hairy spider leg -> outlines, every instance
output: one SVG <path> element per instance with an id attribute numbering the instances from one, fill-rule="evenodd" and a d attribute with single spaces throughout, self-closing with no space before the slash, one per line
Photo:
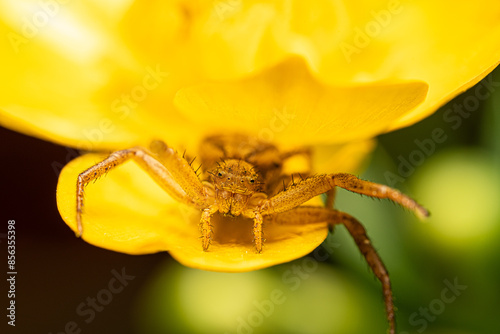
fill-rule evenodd
<path id="1" fill-rule="evenodd" d="M 328 208 L 303 206 L 276 215 L 271 222 L 285 225 L 311 224 L 324 222 L 331 226 L 343 224 L 352 236 L 358 248 L 363 255 L 371 269 L 382 285 L 387 318 L 389 323 L 389 334 L 396 334 L 395 313 L 390 280 L 388 272 L 386 268 L 367 235 L 366 230 L 358 220 L 346 213 Z"/>
<path id="2" fill-rule="evenodd" d="M 329 189 L 326 193 L 325 207 L 328 208 L 334 208 L 334 206 L 336 195 L 336 188 Z"/>
<path id="3" fill-rule="evenodd" d="M 153 141 L 150 146 L 151 151 L 160 162 L 167 168 L 169 172 L 179 185 L 195 203 L 203 203 L 201 208 L 205 208 L 209 206 L 207 202 L 207 190 L 196 174 L 190 163 L 186 159 L 182 157 L 174 150 L 161 141 Z"/>
<path id="4" fill-rule="evenodd" d="M 261 211 L 263 215 L 284 212 L 294 208 L 302 204 L 308 200 L 323 193 L 325 193 L 337 186 L 353 192 L 366 195 L 372 197 L 389 199 L 414 212 L 421 217 L 426 217 L 429 215 L 428 211 L 411 198 L 403 194 L 397 190 L 384 185 L 362 180 L 353 175 L 345 173 L 339 173 L 337 174 L 327 174 L 319 175 L 308 178 L 264 201 L 261 206 Z"/>
<path id="5" fill-rule="evenodd" d="M 286 189 L 297 182 L 302 180 L 310 175 L 312 166 L 311 163 L 311 150 L 308 148 L 298 148 L 287 151 L 280 152 L 278 160 L 285 164 L 285 161 L 291 158 L 302 155 L 306 157 L 307 163 L 306 168 L 299 173 L 285 174 L 280 175 L 270 180 L 266 180 L 267 190 L 267 195 L 273 196 L 278 193 Z"/>
<path id="6" fill-rule="evenodd" d="M 248 209 L 242 212 L 242 214 L 244 217 L 253 219 L 253 231 L 252 229 L 253 237 L 253 241 L 257 252 L 260 253 L 262 252 L 263 246 L 265 240 L 263 237 L 263 228 L 264 218 L 261 212 L 260 213 L 259 205 L 254 205 L 252 209 Z M 257 203 L 261 202 L 265 199 L 265 195 L 261 193 L 262 196 L 257 195 L 253 200 Z"/>
<path id="7" fill-rule="evenodd" d="M 263 218 L 260 212 L 255 212 L 254 222 L 253 229 L 254 242 L 257 252 L 260 253 L 262 252 L 263 244 L 264 241 L 263 236 Z"/>
<path id="8" fill-rule="evenodd" d="M 214 213 L 217 212 L 218 208 L 217 207 L 212 205 L 208 208 L 204 209 L 202 212 L 200 223 L 201 238 L 202 242 L 202 247 L 204 251 L 208 251 L 208 249 L 211 243 L 212 239 L 212 235 L 213 231 L 211 223 L 211 218 Z"/>
<path id="9" fill-rule="evenodd" d="M 387 316 L 390 326 L 390 334 L 395 334 L 395 327 L 394 308 L 389 276 L 383 263 L 373 247 L 364 227 L 353 217 L 345 213 L 328 208 L 299 206 L 308 200 L 323 193 L 327 193 L 327 196 L 332 196 L 328 192 L 337 186 L 353 192 L 373 197 L 389 199 L 413 211 L 418 215 L 425 217 L 429 215 L 428 211 L 411 198 L 394 189 L 384 185 L 362 180 L 351 174 L 340 173 L 334 174 L 320 175 L 308 178 L 263 202 L 260 209 L 263 215 L 277 214 L 273 221 L 290 224 L 326 222 L 331 226 L 341 223 L 346 227 L 376 276 L 382 284 Z M 327 198 L 327 202 L 334 202 Z"/>
<path id="10" fill-rule="evenodd" d="M 244 216 L 248 218 L 252 218 L 254 222 L 253 227 L 253 239 L 256 250 L 258 253 L 262 253 L 263 246 L 265 239 L 263 236 L 263 227 L 264 219 L 262 214 L 259 209 L 252 209 L 243 213 Z M 290 184 L 293 185 L 304 177 L 298 173 L 293 173 L 295 174 L 284 175 L 272 180 L 267 180 L 269 188 L 267 193 L 273 195 L 287 188 Z M 310 159 L 311 151 L 307 148 L 300 148 L 283 152 L 279 156 L 278 161 L 284 161 L 298 155 L 303 155 L 307 156 L 309 164 L 305 173 L 306 177 L 310 172 L 311 168 Z M 257 203 L 257 207 L 259 207 L 258 203 L 260 203 L 263 198 L 260 199 L 256 198 Z"/>
<path id="11" fill-rule="evenodd" d="M 207 252 L 211 243 L 213 231 L 211 223 L 211 217 L 219 208 L 214 201 L 211 187 L 201 182 L 188 161 L 177 154 L 173 149 L 168 147 L 163 141 L 153 141 L 150 148 L 155 155 L 168 169 L 174 178 L 186 192 L 188 196 L 193 199 L 196 203 L 201 203 L 200 208 L 203 209 L 200 220 L 199 228 L 201 233 L 202 245 L 203 250 Z"/>
<path id="12" fill-rule="evenodd" d="M 206 201 L 201 200 L 203 196 L 191 196 L 194 191 L 192 188 L 185 188 L 185 182 L 179 182 L 179 173 L 171 173 L 171 170 L 156 158 L 145 149 L 141 147 L 135 147 L 129 149 L 113 152 L 107 158 L 79 174 L 77 181 L 77 232 L 77 236 L 81 236 L 83 232 L 82 217 L 84 202 L 84 188 L 86 184 L 95 180 L 112 169 L 131 159 L 132 159 L 145 171 L 152 177 L 155 182 L 159 185 L 171 196 L 180 203 L 184 203 L 199 208 L 205 207 Z M 177 155 L 174 159 L 181 159 Z"/>
<path id="13" fill-rule="evenodd" d="M 397 190 L 384 185 L 362 180 L 353 175 L 345 173 L 340 173 L 331 175 L 331 178 L 336 186 L 343 188 L 352 192 L 383 199 L 388 199 L 414 212 L 418 217 L 423 218 L 428 217 L 429 213 L 425 208 L 420 205 L 413 199 Z"/>

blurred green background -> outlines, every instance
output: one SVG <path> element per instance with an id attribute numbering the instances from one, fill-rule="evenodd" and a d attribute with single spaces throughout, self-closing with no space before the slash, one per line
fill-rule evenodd
<path id="1" fill-rule="evenodd" d="M 78 152 L 0 128 L 2 164 L 2 233 L 6 233 L 6 220 L 16 219 L 18 280 L 16 287 L 17 333 L 294 333 L 385 333 L 387 329 L 381 287 L 345 230 L 339 226 L 327 240 L 324 247 L 305 258 L 271 268 L 242 274 L 211 273 L 183 267 L 164 253 L 141 256 L 130 256 L 96 248 L 75 237 L 56 213 L 55 192 L 58 170 Z M 432 216 L 424 222 L 390 202 L 375 200 L 340 190 L 336 207 L 353 215 L 363 223 L 390 273 L 397 309 L 398 333 L 459 334 L 488 334 L 500 332 L 500 204 L 500 90 L 494 85 L 484 85 L 484 81 L 444 106 L 432 116 L 411 127 L 381 136 L 378 147 L 361 178 L 390 185 L 414 197 L 431 211 Z M 127 273 L 129 279 L 121 290 L 109 293 L 114 271 Z M 500 70 L 495 70 L 489 82 L 500 83 Z M 92 299 L 98 303 L 91 319 Z M 1 237 L 1 247 L 6 250 L 5 237 Z"/>

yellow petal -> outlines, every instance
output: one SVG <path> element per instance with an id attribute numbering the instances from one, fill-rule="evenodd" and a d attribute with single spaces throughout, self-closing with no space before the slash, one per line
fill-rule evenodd
<path id="1" fill-rule="evenodd" d="M 1 113 L 0 124 L 15 130 L 63 144 L 78 142 L 80 147 L 93 148 L 93 141 L 98 147 L 99 135 L 91 133 L 103 126 L 105 131 L 109 130 L 110 124 L 99 124 L 104 117 L 105 105 L 97 106 L 91 98 L 96 89 L 106 81 L 105 73 L 100 72 L 93 62 L 103 53 L 103 46 L 108 36 L 104 30 L 101 35 L 84 20 L 84 15 L 78 16 L 70 15 L 56 2 L 48 10 L 43 10 L 35 0 L 21 2 L 2 2 L 0 31 L 5 38 L 0 41 L 2 54 L 0 66 L 2 70 L 3 79 L 0 83 L 0 105 Z M 114 128 L 112 141 L 127 141 L 136 137 L 115 124 L 111 124 Z M 84 6 L 75 5 L 79 9 L 84 10 Z M 74 52 L 77 44 L 80 52 Z M 73 115 L 73 119 L 65 118 L 69 115 Z"/>
<path id="2" fill-rule="evenodd" d="M 313 156 L 312 163 L 315 173 L 348 173 L 357 174 L 361 172 L 369 159 L 370 154 L 376 147 L 376 140 L 367 140 L 365 141 L 349 142 L 349 143 L 338 145 L 317 145 L 313 147 Z"/>
<path id="3" fill-rule="evenodd" d="M 456 2 L 451 5 L 447 2 L 423 1 L 369 1 L 360 3 L 345 2 L 351 20 L 351 29 L 343 37 L 338 48 L 329 54 L 325 54 L 317 69 L 320 77 L 331 83 L 359 82 L 374 81 L 385 79 L 416 80 L 425 81 L 429 86 L 428 96 L 425 102 L 393 124 L 390 130 L 410 125 L 427 116 L 440 106 L 479 81 L 495 68 L 500 60 L 500 2 L 493 0 L 483 0 L 472 2 Z M 354 48 L 352 53 L 347 51 L 346 46 Z M 360 5 L 364 11 L 359 10 Z"/>
<path id="4" fill-rule="evenodd" d="M 364 1 L 360 11 L 358 3 L 313 1 L 305 5 L 300 2 L 199 2 L 179 1 L 171 3 L 153 2 L 107 8 L 103 5 L 75 5 L 61 8 L 56 17 L 33 38 L 24 38 L 22 25 L 15 20 L 25 14 L 2 10 L 3 49 L 12 51 L 4 54 L 1 65 L 8 78 L 1 87 L 4 93 L 0 98 L 0 124 L 22 132 L 85 149 L 108 149 L 146 142 L 155 136 L 176 144 L 191 140 L 186 146 L 192 147 L 199 137 L 184 135 L 193 126 L 172 108 L 171 100 L 177 88 L 208 76 L 221 79 L 236 78 L 262 70 L 296 53 L 305 58 L 314 76 L 327 83 L 343 86 L 370 82 L 420 80 L 429 84 L 429 95 L 423 104 L 396 117 L 396 113 L 360 138 L 361 126 L 349 136 L 342 136 L 343 120 L 331 129 L 345 140 L 361 139 L 410 124 L 430 113 L 440 105 L 479 80 L 497 65 L 499 57 L 498 1 L 435 5 L 432 1 L 407 2 Z M 121 97 L 141 85 L 147 70 L 157 66 L 170 76 L 159 88 L 131 108 L 124 105 Z M 269 135 L 269 118 L 257 128 Z M 94 23 L 96 16 L 110 18 L 107 24 Z M 242 125 L 229 124 L 219 129 L 226 130 Z M 318 140 L 324 141 L 326 137 L 319 132 Z M 356 52 L 346 53 L 346 45 Z M 11 39 L 15 33 L 22 39 Z M 250 131 L 255 131 L 256 125 L 250 125 Z"/>
<path id="5" fill-rule="evenodd" d="M 238 272 L 258 269 L 293 260 L 311 252 L 326 238 L 327 232 L 326 224 L 317 224 L 302 226 L 274 226 L 270 224 L 264 227 L 265 242 L 264 251 L 260 254 L 256 254 L 252 239 L 252 220 L 234 219 L 214 216 L 214 240 L 208 252 L 202 251 L 199 228 L 200 212 L 176 202 L 172 199 L 142 170 L 134 162 L 126 162 L 95 182 L 87 185 L 85 189 L 85 202 L 83 218 L 83 239 L 96 246 L 116 251 L 132 254 L 142 254 L 168 250 L 176 259 L 188 266 L 207 270 L 231 272 Z M 64 220 L 72 230 L 76 232 L 76 180 L 79 173 L 105 157 L 97 154 L 87 154 L 72 161 L 62 170 L 57 189 L 57 201 L 59 210 Z"/>
<path id="6" fill-rule="evenodd" d="M 153 138 L 164 138 L 167 133 L 174 138 L 181 138 L 179 124 L 186 124 L 174 110 L 172 103 L 173 96 L 185 78 L 182 74 L 170 72 L 177 67 L 167 61 L 143 63 L 133 57 L 131 52 L 114 33 L 114 28 L 127 6 L 105 11 L 108 7 L 88 2 L 71 4 L 66 6 L 53 1 L 53 7 L 40 7 L 38 1 L 4 2 L 0 5 L 0 33 L 7 38 L 0 39 L 2 53 L 0 67 L 4 79 L 0 83 L 0 125 L 17 131 L 61 144 L 89 150 L 110 150 L 140 143 L 145 144 Z M 180 143 L 170 138 L 169 142 Z"/>
<path id="7" fill-rule="evenodd" d="M 111 250 L 132 254 L 139 254 L 156 252 L 169 249 L 172 245 L 176 243 L 175 234 L 167 230 L 169 226 L 179 227 L 186 224 L 185 216 L 191 214 L 189 210 L 169 197 L 152 179 L 133 162 L 127 162 L 94 182 L 89 184 L 85 187 L 85 196 L 83 220 L 83 239 L 91 244 Z M 60 174 L 57 189 L 57 203 L 60 214 L 64 220 L 72 230 L 76 232 L 76 182 L 78 175 L 89 167 L 103 160 L 105 156 L 98 154 L 86 154 L 72 161 L 64 167 Z"/>
<path id="8" fill-rule="evenodd" d="M 308 59 L 310 65 L 314 67 L 320 59 L 321 55 L 335 48 L 343 31 L 349 29 L 349 23 L 350 19 L 342 1 L 307 1 L 249 1 L 239 2 L 215 1 L 211 7 L 201 7 L 194 19 L 194 23 L 192 27 L 192 43 L 199 48 L 199 60 L 208 76 L 214 79 L 234 79 L 253 72 L 258 71 L 282 60 L 293 54 L 301 55 Z"/>
<path id="9" fill-rule="evenodd" d="M 287 61 L 247 79 L 233 82 L 213 83 L 202 84 L 180 90 L 175 99 L 176 105 L 191 122 L 217 133 L 229 130 L 251 134 L 263 140 L 294 145 L 304 145 L 334 143 L 370 138 L 385 130 L 396 120 L 423 101 L 426 95 L 427 85 L 421 82 L 383 83 L 350 87 L 340 87 L 326 86 L 312 77 L 302 59 L 292 58 Z"/>
<path id="10" fill-rule="evenodd" d="M 306 3 L 299 1 L 252 1 L 238 2 L 216 1 L 212 7 L 206 7 L 193 18 L 192 43 L 199 46 L 198 54 L 205 71 L 213 79 L 235 79 L 282 61 L 293 54 L 304 57 L 316 76 L 327 83 L 338 85 L 355 84 L 388 80 L 418 80 L 426 82 L 429 86 L 428 98 L 423 104 L 394 121 L 389 128 L 394 129 L 412 124 L 434 112 L 438 107 L 476 83 L 489 73 L 498 65 L 500 58 L 500 4 L 497 0 L 462 1 L 453 3 L 425 0 L 416 2 L 409 0 L 395 1 L 379 0 L 345 1 L 331 1 L 313 0 Z"/>
<path id="11" fill-rule="evenodd" d="M 187 243 L 170 251 L 171 255 L 179 262 L 190 267 L 206 270 L 228 272 L 242 272 L 259 269 L 294 260 L 310 253 L 324 241 L 328 232 L 326 224 L 315 224 L 300 226 L 289 226 L 268 224 L 264 226 L 264 233 L 265 241 L 262 253 L 256 253 L 252 240 L 252 221 L 236 218 L 230 219 L 218 216 L 214 218 L 214 238 L 208 252 L 201 251 L 198 229 L 192 229 L 184 238 L 197 241 Z"/>

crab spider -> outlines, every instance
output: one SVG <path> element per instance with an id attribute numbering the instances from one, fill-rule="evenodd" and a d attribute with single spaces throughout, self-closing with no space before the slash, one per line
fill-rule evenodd
<path id="1" fill-rule="evenodd" d="M 202 181 L 191 166 L 191 163 L 161 141 L 153 141 L 149 149 L 137 147 L 114 152 L 101 162 L 79 174 L 77 182 L 77 201 L 76 205 L 77 235 L 81 236 L 83 232 L 82 215 L 85 185 L 126 161 L 132 159 L 140 166 L 174 199 L 201 210 L 200 228 L 202 249 L 209 252 L 213 232 L 211 221 L 212 215 L 219 214 L 230 217 L 242 216 L 253 220 L 253 235 L 256 252 L 261 253 L 263 249 L 263 221 L 276 224 L 308 224 L 325 222 L 332 227 L 341 223 L 349 232 L 377 278 L 381 280 L 390 333 L 395 334 L 394 306 L 389 275 L 383 263 L 372 244 L 362 224 L 349 214 L 333 209 L 334 196 L 336 187 L 372 197 L 389 199 L 413 211 L 420 216 L 428 216 L 428 212 L 411 198 L 392 188 L 360 179 L 353 175 L 344 173 L 316 175 L 312 176 L 296 174 L 286 175 L 282 173 L 283 163 L 291 157 L 298 155 L 310 156 L 309 150 L 301 149 L 285 152 L 279 151 L 276 146 L 248 136 L 235 134 L 208 137 L 201 144 L 201 161 L 204 168 Z M 307 200 L 324 193 L 327 194 L 326 207 L 302 206 Z"/>

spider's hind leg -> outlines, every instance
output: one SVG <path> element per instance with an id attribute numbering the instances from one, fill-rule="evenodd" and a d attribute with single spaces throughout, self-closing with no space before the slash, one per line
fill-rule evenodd
<path id="1" fill-rule="evenodd" d="M 389 275 L 386 268 L 367 235 L 366 231 L 362 224 L 353 217 L 346 213 L 328 208 L 303 206 L 284 212 L 276 214 L 273 218 L 273 223 L 290 225 L 307 224 L 311 224 L 324 222 L 333 227 L 339 224 L 343 224 L 347 229 L 353 238 L 358 248 L 363 255 L 371 269 L 382 285 L 384 299 L 387 317 L 389 324 L 389 334 L 396 334 L 395 326 L 395 314 L 391 287 Z"/>
<path id="2" fill-rule="evenodd" d="M 396 334 L 395 325 L 395 313 L 391 285 L 389 275 L 386 268 L 367 235 L 366 231 L 361 223 L 349 214 L 337 211 L 339 220 L 341 220 L 343 224 L 352 236 L 358 248 L 363 255 L 371 269 L 382 285 L 384 301 L 386 309 L 386 313 L 389 324 L 389 334 Z"/>

